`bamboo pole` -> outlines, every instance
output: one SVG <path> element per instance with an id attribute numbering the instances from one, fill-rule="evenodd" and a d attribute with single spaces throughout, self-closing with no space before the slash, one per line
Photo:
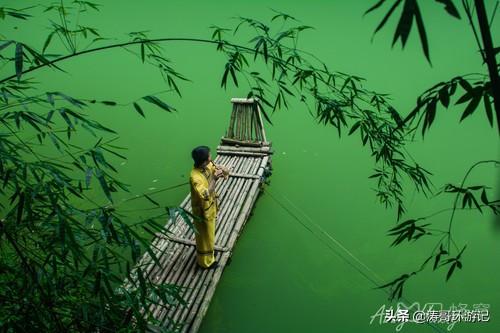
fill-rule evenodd
<path id="1" fill-rule="evenodd" d="M 242 178 L 248 178 L 259 179 L 260 177 L 256 175 L 249 173 L 250 174 L 236 173 L 230 173 L 229 177 Z"/>
<path id="2" fill-rule="evenodd" d="M 236 137 L 239 139 L 241 139 L 241 132 L 242 124 L 241 109 L 240 105 L 237 105 L 236 107 L 238 111 L 237 113 L 238 121 L 238 132 Z"/>
<path id="3" fill-rule="evenodd" d="M 224 228 L 221 232 L 222 237 L 219 244 L 225 244 L 234 226 L 235 221 L 241 210 L 243 204 L 246 198 L 246 194 L 250 186 L 253 181 L 248 179 L 243 183 L 243 184 L 233 205 L 231 211 L 228 215 L 226 224 Z"/>
<path id="4" fill-rule="evenodd" d="M 244 105 L 241 104 L 239 105 L 240 109 L 240 116 L 242 120 L 241 135 L 239 140 L 246 141 L 245 134 L 244 136 L 245 130 L 245 110 Z"/>
<path id="5" fill-rule="evenodd" d="M 192 332 L 191 327 L 194 321 L 200 314 L 200 306 L 205 300 L 207 293 L 208 288 L 213 280 L 215 276 L 216 272 L 223 269 L 222 265 L 214 270 L 205 270 L 201 273 L 201 277 L 195 286 L 194 291 L 192 298 L 192 302 L 188 310 L 183 312 L 178 318 L 178 321 L 184 323 L 181 332 Z M 217 258 L 221 265 L 225 256 L 222 256 Z"/>
<path id="6" fill-rule="evenodd" d="M 257 147 L 265 146 L 269 146 L 271 144 L 268 142 L 259 141 L 257 142 L 251 142 L 239 140 L 238 138 L 228 138 L 223 137 L 222 136 L 221 141 L 223 144 L 229 144 L 242 146 Z"/>
<path id="7" fill-rule="evenodd" d="M 176 247 L 175 254 L 169 258 L 169 260 L 163 271 L 157 273 L 153 278 L 156 284 L 162 284 L 168 279 L 168 275 L 171 271 L 173 266 L 179 264 L 182 260 L 184 251 L 188 248 L 181 244 L 174 244 Z M 158 319 L 158 316 L 161 311 L 161 306 L 153 304 L 150 308 L 154 317 Z"/>
<path id="8" fill-rule="evenodd" d="M 164 284 L 168 283 L 175 284 L 180 277 L 180 273 L 186 265 L 186 261 L 185 259 L 194 254 L 194 250 L 190 246 L 180 244 L 178 254 L 175 259 L 175 260 L 171 262 L 168 268 L 164 270 L 157 280 L 159 284 Z M 157 306 L 153 311 L 153 315 L 155 318 L 160 319 L 160 315 L 163 310 L 161 306 Z"/>
<path id="9" fill-rule="evenodd" d="M 239 191 L 245 180 L 242 178 L 236 180 L 236 182 L 231 191 L 230 195 L 227 199 L 223 208 L 218 215 L 218 223 L 216 226 L 216 240 L 218 244 L 222 236 L 222 232 L 224 229 L 227 222 L 227 218 L 226 217 L 233 208 L 234 207 L 234 203 L 236 199 L 240 192 Z"/>
<path id="10" fill-rule="evenodd" d="M 190 275 L 185 273 L 190 271 L 196 263 L 194 259 L 195 257 L 195 253 L 194 248 L 183 244 L 183 249 L 182 254 L 179 258 L 179 260 L 170 270 L 165 272 L 166 274 L 161 278 L 162 284 L 174 284 L 180 286 L 184 286 L 186 280 Z M 175 303 L 170 306 L 157 306 L 153 314 L 155 318 L 163 322 L 165 321 L 165 316 L 170 310 L 180 306 L 180 303 Z M 185 289 L 182 297 L 184 298 Z"/>
<path id="11" fill-rule="evenodd" d="M 182 298 L 185 302 L 189 298 L 189 294 L 190 290 L 187 287 L 195 272 L 197 265 L 195 257 L 195 252 L 190 257 L 186 257 L 183 268 L 182 273 L 169 284 L 174 284 L 183 288 Z M 160 307 L 155 315 L 155 317 L 163 323 L 163 326 L 170 326 L 175 323 L 171 320 L 173 319 L 171 314 L 178 309 L 183 307 L 182 303 L 178 302 L 175 306 L 164 307 Z M 166 324 L 164 323 L 166 320 L 170 321 Z"/>
<path id="12" fill-rule="evenodd" d="M 241 206 L 242 200 L 244 200 L 245 191 L 248 186 L 248 183 L 250 183 L 250 180 L 245 179 L 242 184 L 238 191 L 237 195 L 235 195 L 229 212 L 226 216 L 226 220 L 222 230 L 221 231 L 221 239 L 219 244 L 223 244 L 226 238 L 226 233 L 233 228 L 232 223 L 234 219 L 233 216 L 239 212 Z M 251 166 L 251 164 L 248 164 L 246 169 L 242 170 L 243 172 L 247 172 Z"/>
<path id="13" fill-rule="evenodd" d="M 196 272 L 194 277 L 187 286 L 190 290 L 189 295 L 187 298 L 187 306 L 182 309 L 176 309 L 172 315 L 172 319 L 176 322 L 182 322 L 187 315 L 192 311 L 196 311 L 196 304 L 198 298 L 203 297 L 202 292 L 203 294 L 203 283 L 209 276 L 213 274 L 210 270 L 204 269 Z M 220 259 L 218 255 L 216 259 Z M 187 323 L 188 325 L 191 323 Z"/>
<path id="14" fill-rule="evenodd" d="M 218 211 L 216 230 L 216 239 L 218 239 L 218 235 L 217 232 L 220 228 L 220 227 L 224 222 L 224 218 L 225 212 L 229 209 L 231 205 L 232 199 L 237 191 L 242 181 L 241 179 L 234 179 L 234 180 L 230 189 L 229 188 L 226 195 L 223 199 L 223 201 L 219 213 Z"/>
<path id="15" fill-rule="evenodd" d="M 186 303 L 186 305 L 179 303 L 176 307 L 172 307 L 164 310 L 161 315 L 163 319 L 169 318 L 171 324 L 175 324 L 177 321 L 174 314 L 180 311 L 187 311 L 189 308 L 189 301 L 191 297 L 192 291 L 193 282 L 200 278 L 199 277 L 200 269 L 197 263 L 195 256 L 191 257 L 193 258 L 188 259 L 190 263 L 187 267 L 187 270 L 185 271 L 184 278 L 180 284 L 178 281 L 177 285 L 181 285 L 185 291 L 183 294 L 183 299 Z"/>
<path id="16" fill-rule="evenodd" d="M 227 213 L 227 211 L 232 209 L 232 205 L 234 201 L 234 198 L 237 197 L 238 193 L 240 187 L 243 182 L 244 181 L 240 178 L 234 183 L 233 187 L 226 197 L 224 202 L 224 206 L 220 213 L 217 219 L 221 222 L 217 225 L 217 241 L 220 237 L 220 230 L 222 230 L 225 223 L 226 222 L 225 217 Z"/>
<path id="17" fill-rule="evenodd" d="M 249 126 L 250 134 L 250 141 L 257 141 L 256 136 L 253 132 L 254 132 L 254 117 L 253 108 L 251 108 L 249 109 L 250 117 L 250 122 Z"/>
<path id="18" fill-rule="evenodd" d="M 254 116 L 254 123 L 253 123 L 256 135 L 256 140 L 254 141 L 263 141 L 262 138 L 259 128 L 259 125 L 257 113 L 257 109 L 255 105 L 254 106 L 252 109 L 252 112 Z"/>
<path id="19" fill-rule="evenodd" d="M 214 272 L 214 275 L 210 282 L 212 282 L 208 286 L 207 290 L 202 302 L 201 301 L 200 307 L 197 312 L 197 315 L 194 320 L 193 323 L 189 329 L 189 332 L 193 333 L 197 331 L 206 312 L 221 276 L 223 268 L 226 264 L 227 260 L 229 257 L 228 253 L 224 253 L 220 260 L 222 267 Z M 193 317 L 191 312 L 188 320 Z M 187 332 L 187 329 L 184 329 L 183 332 Z"/>
<path id="20" fill-rule="evenodd" d="M 218 153 L 221 154 L 231 155 L 250 156 L 266 156 L 270 154 L 268 153 L 252 152 L 244 151 L 240 151 L 222 150 L 218 150 Z"/>
<path id="21" fill-rule="evenodd" d="M 234 224 L 237 217 L 240 213 L 241 210 L 247 197 L 248 192 L 251 186 L 254 182 L 255 181 L 248 181 L 246 185 L 242 190 L 242 194 L 237 204 L 237 209 L 234 210 L 230 217 L 230 223 L 232 224 L 231 229 L 230 231 L 229 229 L 229 233 L 231 233 L 231 230 L 234 229 Z M 224 237 L 220 243 L 221 244 L 225 244 L 229 236 L 228 237 Z M 259 161 L 256 162 L 259 163 Z"/>
<path id="22" fill-rule="evenodd" d="M 259 126 L 261 131 L 262 137 L 264 142 L 267 142 L 267 140 L 263 123 L 262 119 L 261 112 L 260 108 L 258 104 L 256 104 L 257 114 L 259 122 Z"/>
<path id="23" fill-rule="evenodd" d="M 236 104 L 250 104 L 254 103 L 254 99 L 252 98 L 231 98 L 231 103 Z"/>
<path id="24" fill-rule="evenodd" d="M 187 239 L 174 236 L 168 236 L 170 237 L 165 237 L 165 239 L 175 243 L 178 243 L 191 246 L 196 246 L 196 242 L 195 241 L 191 239 Z M 222 247 L 215 245 L 214 248 L 215 251 L 221 252 L 225 252 L 229 251 L 229 249 L 224 247 Z"/>
<path id="25" fill-rule="evenodd" d="M 235 242 L 238 237 L 241 230 L 244 225 L 249 214 L 250 209 L 253 205 L 257 197 L 257 192 L 259 189 L 260 181 L 254 181 L 252 185 L 251 191 L 249 192 L 249 196 L 250 200 L 245 203 L 245 207 L 242 209 L 244 213 L 240 215 L 236 223 L 232 233 L 228 240 L 225 244 L 228 248 L 232 248 Z M 261 166 L 265 167 L 268 161 L 268 156 L 262 160 Z M 262 168 L 258 171 L 258 175 L 262 175 L 264 168 Z"/>
<path id="26" fill-rule="evenodd" d="M 233 131 L 234 125 L 234 116 L 235 110 L 234 112 L 235 106 L 233 105 L 231 112 L 229 125 L 228 130 L 226 134 L 226 137 L 234 137 L 234 129 Z"/>

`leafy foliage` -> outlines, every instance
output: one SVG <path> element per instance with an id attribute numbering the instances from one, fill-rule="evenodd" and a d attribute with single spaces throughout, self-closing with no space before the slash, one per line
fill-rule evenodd
<path id="1" fill-rule="evenodd" d="M 461 0 L 462 5 L 483 60 L 488 65 L 488 75 L 478 74 L 470 74 L 457 76 L 448 81 L 440 82 L 428 89 L 419 96 L 415 107 L 404 119 L 398 122 L 401 129 L 408 125 L 407 133 L 413 133 L 413 139 L 417 129 L 421 128 L 422 138 L 433 125 L 439 105 L 448 109 L 454 96 L 461 91 L 461 95 L 456 100 L 455 105 L 464 105 L 464 109 L 460 118 L 460 122 L 469 117 L 483 104 L 489 125 L 494 128 L 494 117 L 496 116 L 498 130 L 500 134 L 500 90 L 499 67 L 496 61 L 497 50 L 492 47 L 490 25 L 496 13 L 497 3 L 489 20 L 487 16 L 483 0 L 475 0 L 473 6 L 469 0 Z M 401 223 L 389 230 L 389 235 L 395 237 L 391 245 L 400 245 L 405 239 L 414 242 L 424 235 L 440 237 L 435 247 L 417 270 L 410 273 L 406 273 L 379 287 L 389 289 L 389 299 L 401 299 L 404 284 L 409 278 L 423 270 L 430 261 L 434 259 L 433 271 L 442 266 L 449 266 L 446 276 L 447 282 L 457 269 L 463 268 L 461 257 L 466 247 L 459 248 L 452 236 L 452 226 L 457 210 L 474 209 L 483 214 L 483 208 L 489 208 L 494 215 L 500 214 L 500 200 L 490 200 L 488 192 L 491 188 L 485 185 L 464 186 L 472 170 L 483 164 L 500 164 L 496 159 L 476 162 L 466 173 L 460 185 L 446 184 L 437 195 L 444 193 L 455 194 L 453 206 L 429 216 L 411 219 Z M 393 44 L 400 39 L 404 49 L 415 18 L 424 55 L 430 63 L 429 47 L 425 28 L 418 4 L 418 0 L 404 0 L 403 10 L 394 35 Z M 446 211 L 451 211 L 447 230 L 433 229 L 430 223 L 416 225 L 417 221 L 428 219 Z M 444 10 L 454 18 L 461 19 L 453 0 L 434 0 L 444 6 Z M 402 4 L 403 0 L 394 0 L 392 5 L 373 33 L 375 34 L 382 28 L 393 14 L 396 8 Z M 372 12 L 380 8 L 387 0 L 380 0 L 367 10 L 365 14 Z M 379 171 L 373 177 L 387 177 L 383 172 Z M 482 42 L 478 35 L 476 25 L 481 29 Z M 475 11 L 477 15 L 477 23 L 472 19 Z"/>
<path id="2" fill-rule="evenodd" d="M 271 123 L 271 114 L 290 105 L 290 97 L 302 102 L 319 123 L 334 128 L 339 136 L 359 134 L 361 144 L 369 148 L 375 163 L 376 194 L 385 206 L 397 205 L 398 220 L 405 213 L 403 181 L 409 180 L 418 191 L 429 192 L 429 172 L 414 161 L 405 149 L 409 134 L 400 113 L 390 104 L 387 96 L 364 89 L 364 78 L 329 69 L 324 63 L 297 47 L 300 34 L 311 29 L 286 13 L 274 12 L 270 25 L 248 17 L 239 17 L 237 26 L 232 29 L 213 26 L 212 39 L 182 38 L 169 37 L 150 39 L 145 31 L 131 32 L 128 41 L 111 44 L 94 28 L 78 23 L 86 11 L 99 11 L 99 5 L 86 1 L 74 1 L 69 7 L 62 0 L 44 8 L 46 14 L 55 16 L 41 52 L 21 41 L 5 40 L 0 43 L 1 60 L 12 72 L 0 80 L 2 132 L 0 138 L 0 163 L 4 217 L 0 223 L 1 259 L 0 297 L 2 301 L 0 322 L 4 331 L 32 329 L 57 332 L 78 331 L 146 331 L 148 323 L 156 322 L 149 310 L 151 304 L 182 302 L 182 287 L 156 284 L 143 270 L 148 259 L 158 264 L 153 244 L 149 244 L 143 232 L 154 235 L 166 232 L 161 221 L 168 216 L 173 222 L 179 214 L 187 224 L 194 217 L 177 207 L 164 207 L 149 195 L 142 196 L 157 209 L 165 209 L 162 213 L 129 226 L 117 208 L 116 195 L 127 190 L 127 185 L 117 178 L 113 160 L 126 158 L 113 143 L 115 131 L 87 117 L 85 111 L 94 106 L 117 107 L 125 104 L 109 100 L 101 101 L 78 98 L 59 91 L 34 93 L 34 80 L 28 76 L 45 67 L 63 71 L 60 66 L 65 60 L 112 48 L 121 48 L 136 55 L 140 62 L 157 68 L 170 91 L 181 96 L 180 81 L 188 81 L 163 54 L 161 43 L 172 41 L 213 45 L 227 60 L 222 72 L 221 88 L 246 84 L 249 90 L 247 96 L 258 99 L 265 119 Z M 148 105 L 171 113 L 177 109 L 153 93 L 126 104 L 143 118 Z M 227 39 L 230 32 L 236 38 L 249 32 L 254 34 L 247 45 Z M 47 53 L 57 41 L 68 54 L 54 55 Z M 78 146 L 74 137 L 83 138 L 94 137 L 90 146 Z M 101 194 L 97 201 L 89 196 L 97 191 Z M 23 11 L 21 17 L 11 16 L 20 19 L 29 18 Z"/>
<path id="3" fill-rule="evenodd" d="M 52 21 L 53 29 L 40 53 L 21 41 L 5 40 L 0 45 L 1 53 L 13 52 L 13 57 L 1 57 L 5 65 L 11 63 L 16 76 L 1 78 L 0 93 L 0 166 L 1 184 L 0 188 L 2 217 L 0 221 L 0 326 L 2 331 L 82 332 L 87 331 L 115 332 L 120 331 L 147 331 L 147 324 L 155 321 L 148 309 L 151 304 L 160 303 L 164 306 L 182 301 L 183 288 L 168 284 L 158 285 L 137 265 L 144 251 L 159 264 L 147 233 L 166 234 L 163 221 L 170 216 L 171 220 L 180 215 L 191 223 L 186 213 L 178 207 L 158 207 L 165 212 L 130 225 L 125 221 L 114 198 L 118 192 L 128 192 L 128 186 L 117 178 L 116 160 L 126 159 L 119 146 L 114 145 L 117 132 L 86 116 L 91 107 L 117 107 L 116 101 L 101 101 L 77 98 L 60 91 L 39 92 L 35 83 L 26 73 L 44 66 L 59 69 L 45 53 L 55 40 L 54 35 L 74 55 L 78 50 L 78 36 L 88 37 L 87 32 L 96 35 L 95 28 L 79 26 L 74 31 L 67 28 L 70 9 L 61 2 L 46 8 L 46 12 L 56 12 L 60 20 L 59 24 Z M 170 112 L 176 110 L 156 96 L 148 95 L 140 100 Z M 0 14 L 24 20 L 32 16 L 22 11 L 1 8 Z M 84 1 L 73 1 L 77 13 L 99 8 L 97 4 Z M 138 100 L 132 104 L 144 116 Z M 90 142 L 90 146 L 82 146 L 75 142 Z"/>
<path id="4" fill-rule="evenodd" d="M 238 86 L 242 76 L 251 87 L 246 97 L 254 97 L 258 99 L 266 121 L 270 121 L 268 110 L 274 112 L 279 109 L 288 108 L 290 98 L 297 98 L 304 104 L 319 123 L 335 128 L 339 136 L 344 132 L 351 136 L 358 130 L 362 145 L 369 147 L 376 164 L 376 173 L 371 177 L 377 180 L 377 196 L 381 202 L 388 207 L 396 205 L 399 219 L 405 211 L 403 199 L 404 194 L 402 183 L 405 178 L 410 180 L 419 191 L 428 192 L 430 183 L 429 172 L 410 159 L 405 147 L 407 135 L 406 128 L 398 111 L 389 103 L 387 95 L 369 91 L 363 87 L 364 78 L 328 69 L 326 64 L 297 48 L 299 36 L 312 27 L 299 24 L 294 17 L 278 12 L 271 20 L 277 22 L 281 20 L 280 29 L 276 31 L 274 26 L 251 18 L 240 17 L 237 26 L 232 29 L 213 26 L 212 40 L 216 43 L 218 51 L 225 53 L 227 60 L 221 82 L 221 86 L 227 88 L 229 81 Z M 246 28 L 257 35 L 249 41 L 249 47 L 236 44 L 227 38 L 230 31 L 235 37 Z M 270 74 L 266 76 L 258 67 L 250 66 L 247 56 L 251 56 L 269 68 Z"/>
<path id="5" fill-rule="evenodd" d="M 438 236 L 438 240 L 431 253 L 424 261 L 419 269 L 410 273 L 406 273 L 390 282 L 380 286 L 377 288 L 389 288 L 389 299 L 398 299 L 402 297 L 402 290 L 409 277 L 417 274 L 424 270 L 428 262 L 434 261 L 433 272 L 440 267 L 449 266 L 446 276 L 446 281 L 448 281 L 454 273 L 456 268 L 460 269 L 464 266 L 461 257 L 464 252 L 466 245 L 460 249 L 453 238 L 452 229 L 455 213 L 459 210 L 478 210 L 482 215 L 484 207 L 490 209 L 493 214 L 500 215 L 500 200 L 491 200 L 488 192 L 492 189 L 483 185 L 478 185 L 464 186 L 472 171 L 480 165 L 489 164 L 500 165 L 500 161 L 490 160 L 476 162 L 466 173 L 460 185 L 446 184 L 436 195 L 447 194 L 455 194 L 454 203 L 451 208 L 442 210 L 428 216 L 407 220 L 398 224 L 389 230 L 388 235 L 395 238 L 391 246 L 401 245 L 404 240 L 415 242 L 423 236 Z M 446 212 L 451 212 L 447 230 L 431 228 L 431 223 L 426 223 L 417 225 L 417 221 L 427 220 Z"/>

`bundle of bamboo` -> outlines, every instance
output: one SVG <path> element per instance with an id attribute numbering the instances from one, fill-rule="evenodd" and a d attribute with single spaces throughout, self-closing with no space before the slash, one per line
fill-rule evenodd
<path id="1" fill-rule="evenodd" d="M 233 104 L 233 107 L 227 132 L 225 137 L 222 138 L 222 143 L 232 145 L 253 146 L 258 147 L 268 145 L 263 125 L 260 107 L 259 106 L 258 100 L 252 98 L 248 99 L 234 98 L 230 100 Z"/>

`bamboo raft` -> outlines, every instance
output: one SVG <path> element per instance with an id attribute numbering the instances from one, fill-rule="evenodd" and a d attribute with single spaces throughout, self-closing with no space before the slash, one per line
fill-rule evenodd
<path id="1" fill-rule="evenodd" d="M 261 189 L 261 184 L 270 173 L 271 145 L 267 140 L 258 103 L 252 99 L 240 99 L 235 98 L 231 99 L 233 105 L 230 121 L 226 135 L 222 137 L 214 163 L 232 168 L 228 180 L 217 180 L 216 191 L 219 196 L 219 210 L 217 216 L 215 236 L 215 256 L 220 266 L 214 269 L 202 269 L 196 265 L 196 250 L 193 230 L 178 216 L 173 218 L 174 223 L 167 223 L 168 237 L 160 233 L 153 241 L 152 247 L 162 266 L 155 264 L 147 252 L 138 263 L 151 280 L 161 284 L 172 284 L 185 287 L 182 296 L 187 304 L 176 303 L 164 306 L 158 305 L 152 309 L 154 316 L 161 324 L 150 327 L 158 332 L 165 329 L 182 332 L 197 332 L 207 310 L 223 271 L 231 257 L 234 246 L 246 223 Z M 190 194 L 179 205 L 186 210 L 191 211 Z"/>

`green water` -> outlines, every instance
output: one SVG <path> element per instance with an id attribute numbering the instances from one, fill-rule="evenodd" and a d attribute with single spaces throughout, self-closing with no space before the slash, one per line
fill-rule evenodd
<path id="1" fill-rule="evenodd" d="M 395 21 L 370 43 L 371 34 L 383 14 L 361 17 L 372 1 L 224 1 L 215 2 L 159 1 L 100 1 L 104 6 L 100 14 L 90 16 L 89 25 L 99 27 L 104 35 L 124 40 L 129 31 L 150 30 L 153 37 L 210 37 L 209 25 L 235 26 L 231 17 L 241 15 L 267 20 L 272 16 L 271 7 L 286 12 L 317 28 L 304 34 L 300 47 L 318 56 L 333 69 L 366 77 L 366 88 L 392 95 L 394 106 L 404 114 L 412 108 L 419 93 L 438 82 L 460 74 L 484 71 L 471 34 L 465 22 L 452 19 L 427 2 L 423 9 L 428 29 L 433 67 L 426 63 L 414 34 L 405 51 L 390 48 Z M 265 192 L 260 198 L 235 250 L 232 263 L 225 270 L 202 326 L 200 332 L 392 332 L 395 325 L 370 323 L 370 317 L 384 304 L 388 304 L 385 293 L 374 289 L 369 281 L 291 217 Z M 312 220 L 386 281 L 417 267 L 427 255 L 435 241 L 420 240 L 418 244 L 389 248 L 391 241 L 384 233 L 395 224 L 395 213 L 378 205 L 368 176 L 372 173 L 373 161 L 357 136 L 338 138 L 336 130 L 316 124 L 301 104 L 294 103 L 290 110 L 280 110 L 272 116 L 273 126 L 267 125 L 267 133 L 275 150 L 270 191 L 298 215 L 297 208 L 305 214 L 300 217 L 310 225 Z M 131 185 L 133 195 L 184 182 L 191 167 L 189 152 L 194 145 L 205 144 L 215 149 L 229 122 L 230 98 L 244 95 L 247 88 L 222 90 L 219 86 L 225 60 L 211 46 L 173 43 L 164 46 L 178 70 L 194 81 L 182 85 L 183 99 L 170 97 L 168 101 L 180 110 L 173 115 L 150 108 L 145 121 L 129 107 L 94 108 L 93 117 L 120 132 L 120 145 L 128 147 L 128 162 L 119 166 L 121 178 Z M 490 303 L 491 322 L 478 324 L 457 324 L 452 332 L 498 332 L 500 309 L 499 233 L 493 228 L 494 216 L 460 212 L 454 224 L 456 242 L 467 245 L 463 267 L 445 284 L 445 272 L 420 274 L 405 286 L 406 297 L 413 302 L 442 302 L 447 308 L 453 303 Z M 107 100 L 128 101 L 165 89 L 158 74 L 124 51 L 114 50 L 65 62 L 64 67 L 70 74 L 61 74 L 45 70 L 37 77 L 44 90 L 62 90 L 70 95 Z M 447 183 L 458 183 L 468 168 L 477 160 L 499 158 L 498 135 L 486 126 L 486 118 L 482 109 L 462 123 L 457 123 L 463 107 L 452 107 L 448 110 L 440 109 L 434 126 L 424 141 L 419 140 L 409 147 L 410 152 L 425 167 L 434 173 L 432 180 L 437 188 Z M 1 33 L 11 38 L 20 38 L 40 49 L 45 39 L 47 22 L 35 19 L 28 30 L 19 22 L 3 24 Z M 427 200 L 409 188 L 407 192 L 408 217 L 424 216 L 452 205 L 451 196 Z M 494 185 L 498 180 L 498 168 L 482 167 L 472 175 L 471 183 Z M 187 193 L 187 187 L 155 196 L 164 205 L 179 203 Z M 407 324 L 401 332 L 434 332 L 428 325 Z M 439 228 L 446 225 L 449 215 L 443 214 L 432 220 Z M 492 26 L 494 43 L 499 41 L 499 21 L 497 17 Z M 136 201 L 126 208 L 143 208 L 147 203 Z"/>

